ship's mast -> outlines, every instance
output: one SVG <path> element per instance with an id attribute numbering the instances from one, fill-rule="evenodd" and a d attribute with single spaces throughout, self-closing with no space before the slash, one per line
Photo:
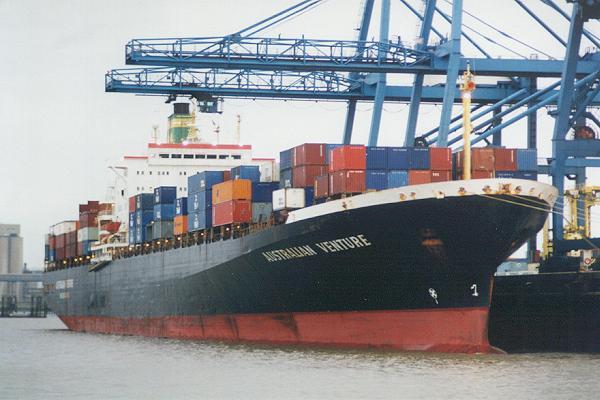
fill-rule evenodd
<path id="1" fill-rule="evenodd" d="M 463 144 L 464 142 L 463 150 L 464 154 L 463 165 L 463 180 L 471 180 L 471 147 L 470 136 L 472 131 L 471 118 L 471 94 L 475 88 L 474 76 L 470 70 L 470 65 L 468 62 L 467 69 L 463 75 L 463 81 L 461 85 L 463 112 L 463 124 L 464 128 L 463 135 Z"/>

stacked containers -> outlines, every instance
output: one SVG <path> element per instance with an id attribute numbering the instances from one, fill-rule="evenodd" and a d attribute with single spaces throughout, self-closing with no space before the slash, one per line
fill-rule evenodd
<path id="1" fill-rule="evenodd" d="M 517 149 L 517 178 L 522 179 L 526 179 L 537 180 L 537 149 Z"/>
<path id="2" fill-rule="evenodd" d="M 279 182 L 252 182 L 252 223 L 264 223 L 268 221 L 273 210 L 272 203 L 272 195 L 273 191 L 277 190 L 279 186 Z"/>
<path id="3" fill-rule="evenodd" d="M 213 204 L 212 213 L 212 225 L 216 227 L 225 225 L 241 223 L 249 223 L 252 219 L 252 209 L 251 205 L 252 195 L 252 181 L 247 179 L 233 179 L 212 186 L 212 200 Z"/>
<path id="4" fill-rule="evenodd" d="M 280 152 L 280 188 L 292 187 L 293 178 L 292 171 L 292 167 L 293 147 L 292 149 L 288 149 Z"/>
<path id="5" fill-rule="evenodd" d="M 79 204 L 79 228 L 77 231 L 77 249 L 76 254 L 79 256 L 88 256 L 91 252 L 91 245 L 99 239 L 98 216 L 100 209 L 100 203 L 97 201 L 88 201 L 87 204 Z"/>
<path id="6" fill-rule="evenodd" d="M 205 171 L 188 177 L 188 196 L 187 200 L 188 222 L 188 229 L 190 232 L 207 229 L 212 227 L 213 191 L 213 186 L 224 181 L 225 172 L 221 171 Z M 229 176 L 229 171 L 225 171 L 227 172 Z"/>
<path id="7" fill-rule="evenodd" d="M 320 143 L 307 143 L 297 146 L 292 149 L 292 187 L 299 188 L 313 187 L 314 183 L 316 177 L 327 173 L 326 154 L 327 145 Z"/>
<path id="8" fill-rule="evenodd" d="M 260 170 L 259 166 L 253 166 L 243 165 L 235 167 L 230 170 L 230 179 L 245 179 L 249 180 L 253 182 L 260 182 Z"/>
<path id="9" fill-rule="evenodd" d="M 378 147 L 370 146 L 366 148 L 366 190 L 383 190 L 387 188 L 387 151 L 386 147 Z"/>
<path id="10" fill-rule="evenodd" d="M 409 184 L 408 172 L 410 168 L 410 148 L 406 147 L 386 147 L 387 165 L 387 187 L 388 189 L 406 186 Z"/>
<path id="11" fill-rule="evenodd" d="M 147 233 L 147 226 L 153 221 L 154 193 L 142 193 L 135 196 L 135 226 L 133 243 L 139 244 L 151 239 Z"/>
<path id="12" fill-rule="evenodd" d="M 55 237 L 55 256 L 57 261 L 60 261 L 76 257 L 77 249 L 77 229 L 78 221 L 64 221 L 53 226 L 52 231 Z"/>
<path id="13" fill-rule="evenodd" d="M 361 193 L 366 190 L 366 150 L 365 146 L 359 145 L 345 145 L 336 148 L 331 151 L 329 169 L 329 191 L 330 195 L 344 194 Z"/>
<path id="14" fill-rule="evenodd" d="M 408 179 L 409 185 L 415 185 L 429 183 L 431 182 L 430 159 L 430 149 L 426 147 L 411 147 L 409 150 L 409 157 L 410 167 L 408 175 Z"/>
<path id="15" fill-rule="evenodd" d="M 497 148 L 493 148 L 494 152 L 494 175 L 497 177 L 515 177 L 515 173 L 517 170 L 517 154 L 516 149 L 512 149 L 500 147 L 495 147 Z"/>
<path id="16" fill-rule="evenodd" d="M 486 148 L 480 147 L 480 148 L 471 148 L 471 179 L 486 179 L 494 177 L 495 160 L 494 153 L 494 148 Z M 462 177 L 464 158 L 464 151 L 457 152 L 456 163 L 456 178 L 460 180 Z"/>
<path id="17" fill-rule="evenodd" d="M 431 176 L 430 182 L 435 182 L 452 181 L 452 152 L 450 148 L 444 147 L 429 147 L 429 153 Z"/>
<path id="18" fill-rule="evenodd" d="M 177 198 L 175 202 L 174 232 L 174 235 L 182 235 L 188 231 L 188 211 L 187 207 L 188 205 L 186 196 L 181 198 Z"/>
<path id="19" fill-rule="evenodd" d="M 169 238 L 173 237 L 173 223 L 175 216 L 175 204 L 177 187 L 173 186 L 162 186 L 154 189 L 154 202 L 153 213 L 152 236 L 153 239 Z"/>

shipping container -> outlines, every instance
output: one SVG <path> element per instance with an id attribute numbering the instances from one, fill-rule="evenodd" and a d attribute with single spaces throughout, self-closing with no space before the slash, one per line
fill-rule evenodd
<path id="1" fill-rule="evenodd" d="M 305 189 L 304 187 L 305 201 L 305 208 L 314 204 L 314 188 L 312 187 L 306 187 Z"/>
<path id="2" fill-rule="evenodd" d="M 361 193 L 366 191 L 366 177 L 365 170 L 345 170 L 343 171 L 337 171 L 330 174 L 330 181 L 329 186 L 331 195 L 340 194 Z"/>
<path id="3" fill-rule="evenodd" d="M 292 187 L 293 181 L 293 170 L 291 169 L 285 169 L 287 170 L 282 170 L 280 171 L 280 175 L 279 188 L 285 188 Z"/>
<path id="4" fill-rule="evenodd" d="M 296 167 L 306 165 L 326 165 L 326 152 L 327 148 L 326 144 L 318 143 L 306 143 L 295 147 L 292 150 L 292 167 Z"/>
<path id="5" fill-rule="evenodd" d="M 494 148 L 472 148 L 471 155 L 471 171 L 485 171 L 489 172 L 493 174 L 495 161 L 494 158 Z M 464 155 L 464 151 L 461 150 L 458 154 L 457 159 L 457 164 L 456 166 L 457 170 L 462 170 Z"/>
<path id="6" fill-rule="evenodd" d="M 254 162 L 258 163 L 260 174 L 260 182 L 279 182 L 279 167 L 277 163 L 276 163 L 274 159 L 253 159 L 253 163 Z"/>
<path id="7" fill-rule="evenodd" d="M 174 219 L 173 229 L 174 233 L 174 235 L 181 235 L 187 232 L 188 232 L 188 215 L 176 215 Z"/>
<path id="8" fill-rule="evenodd" d="M 231 179 L 240 179 L 249 180 L 252 182 L 260 182 L 260 170 L 258 166 L 252 165 L 243 165 L 235 167 L 230 170 L 231 175 Z"/>
<path id="9" fill-rule="evenodd" d="M 431 182 L 438 182 L 451 181 L 452 179 L 452 171 L 446 170 L 439 171 L 435 170 L 431 170 Z"/>
<path id="10" fill-rule="evenodd" d="M 366 169 L 375 170 L 383 170 L 387 169 L 387 148 L 385 147 L 368 146 L 366 149 Z"/>
<path id="11" fill-rule="evenodd" d="M 56 260 L 62 261 L 62 260 L 66 259 L 66 248 L 64 247 L 60 247 L 62 248 L 58 248 L 55 250 Z"/>
<path id="12" fill-rule="evenodd" d="M 276 182 L 252 182 L 252 202 L 261 203 L 270 203 L 272 200 L 272 192 L 278 189 L 280 183 Z"/>
<path id="13" fill-rule="evenodd" d="M 172 221 L 175 216 L 175 203 L 169 204 L 154 204 L 153 217 L 154 221 L 163 220 L 170 220 Z"/>
<path id="14" fill-rule="evenodd" d="M 495 177 L 497 178 L 512 179 L 516 179 L 517 177 L 518 171 L 497 171 L 499 170 L 495 171 Z"/>
<path id="15" fill-rule="evenodd" d="M 84 241 L 82 242 L 78 242 L 77 245 L 77 255 L 80 256 L 86 256 L 91 254 L 91 248 L 95 241 Z"/>
<path id="16" fill-rule="evenodd" d="M 366 190 L 382 190 L 387 189 L 388 182 L 387 171 L 385 170 L 371 170 L 367 169 L 366 174 Z"/>
<path id="17" fill-rule="evenodd" d="M 408 170 L 410 167 L 410 157 L 409 148 L 405 147 L 387 147 L 387 170 Z"/>
<path id="18" fill-rule="evenodd" d="M 325 198 L 329 197 L 329 175 L 327 174 L 316 176 L 314 186 L 314 197 L 318 199 Z"/>
<path id="19" fill-rule="evenodd" d="M 516 178 L 521 179 L 533 180 L 537 180 L 538 178 L 538 173 L 534 171 L 518 171 L 517 174 Z"/>
<path id="20" fill-rule="evenodd" d="M 271 202 L 252 202 L 252 223 L 264 223 L 268 222 L 271 216 L 273 210 Z"/>
<path id="21" fill-rule="evenodd" d="M 159 239 L 172 238 L 174 234 L 174 225 L 173 220 L 160 220 L 162 221 L 155 220 L 152 225 L 152 236 L 153 240 Z"/>
<path id="22" fill-rule="evenodd" d="M 325 163 L 327 165 L 329 165 L 331 160 L 331 151 L 336 148 L 343 146 L 343 144 L 326 144 Z"/>
<path id="23" fill-rule="evenodd" d="M 192 193 L 203 191 L 207 189 L 210 190 L 213 185 L 220 183 L 224 181 L 224 171 L 203 171 L 188 177 L 188 196 Z"/>
<path id="24" fill-rule="evenodd" d="M 80 228 L 77 232 L 77 240 L 78 242 L 89 241 L 96 241 L 98 240 L 99 230 L 97 227 L 83 227 L 85 228 Z"/>
<path id="25" fill-rule="evenodd" d="M 97 212 L 82 212 L 79 216 L 79 226 L 82 227 L 97 227 L 98 223 L 97 216 Z"/>
<path id="26" fill-rule="evenodd" d="M 187 197 L 180 197 L 182 198 L 177 198 L 175 202 L 175 215 L 178 216 L 183 216 L 188 214 L 188 204 Z M 212 192 L 210 196 L 212 199 Z"/>
<path id="27" fill-rule="evenodd" d="M 366 169 L 366 147 L 361 145 L 343 145 L 345 146 L 338 147 L 332 150 L 331 159 L 329 166 L 329 172 L 333 172 L 347 170 L 362 170 Z"/>
<path id="28" fill-rule="evenodd" d="M 144 227 L 148 224 L 153 220 L 153 214 L 154 214 L 153 210 L 139 210 L 135 212 L 135 222 L 136 228 L 140 227 Z"/>
<path id="29" fill-rule="evenodd" d="M 129 212 L 135 212 L 136 210 L 136 196 L 133 196 L 129 197 Z"/>
<path id="30" fill-rule="evenodd" d="M 252 208 L 250 200 L 232 200 L 216 203 L 215 203 L 212 209 L 212 214 L 213 226 L 218 226 L 242 223 L 248 223 L 252 221 Z"/>
<path id="31" fill-rule="evenodd" d="M 245 179 L 234 179 L 236 180 L 231 180 L 220 183 L 213 186 L 212 197 L 213 207 L 217 204 L 237 200 L 252 200 L 252 181 Z"/>
<path id="32" fill-rule="evenodd" d="M 154 201 L 154 194 L 152 193 L 141 193 L 135 196 L 136 206 L 136 211 L 143 210 L 151 210 L 153 209 Z"/>
<path id="33" fill-rule="evenodd" d="M 99 207 L 100 205 L 99 201 L 88 201 L 87 204 L 80 204 L 79 207 L 79 213 L 86 212 L 99 212 Z"/>
<path id="34" fill-rule="evenodd" d="M 301 188 L 283 188 L 273 192 L 273 197 L 272 202 L 274 211 L 297 209 L 305 207 L 306 203 L 306 198 L 305 189 Z"/>
<path id="35" fill-rule="evenodd" d="M 388 189 L 402 187 L 408 185 L 408 171 L 404 170 L 389 170 L 387 176 L 388 180 L 387 187 Z"/>
<path id="36" fill-rule="evenodd" d="M 430 165 L 431 171 L 451 171 L 453 166 L 452 159 L 452 151 L 450 148 L 442 147 L 429 147 Z"/>
<path id="37" fill-rule="evenodd" d="M 212 206 L 212 190 L 207 190 L 205 191 L 196 192 L 188 194 L 187 201 L 187 207 L 188 213 L 200 211 Z"/>
<path id="38" fill-rule="evenodd" d="M 147 237 L 146 233 L 146 227 L 144 226 L 136 226 L 135 233 L 135 243 L 138 244 L 145 242 Z"/>
<path id="39" fill-rule="evenodd" d="M 292 186 L 297 188 L 304 187 L 313 187 L 316 176 L 322 175 L 327 173 L 327 166 L 323 165 L 304 165 L 302 166 L 294 167 L 292 177 L 293 177 Z"/>
<path id="40" fill-rule="evenodd" d="M 492 171 L 487 171 L 477 170 L 471 172 L 471 179 L 489 179 L 494 177 L 494 172 Z"/>
<path id="41" fill-rule="evenodd" d="M 429 148 L 425 147 L 411 147 L 409 151 L 410 169 L 413 170 L 430 170 L 430 157 Z"/>
<path id="42" fill-rule="evenodd" d="M 193 232 L 200 230 L 206 229 L 206 210 L 199 212 L 190 212 L 188 215 L 188 231 Z M 212 209 L 208 209 L 211 211 L 211 215 L 212 213 Z"/>
<path id="43" fill-rule="evenodd" d="M 281 171 L 291 169 L 292 167 L 293 149 L 286 149 L 288 150 L 281 151 L 280 154 L 280 169 Z"/>
<path id="44" fill-rule="evenodd" d="M 537 149 L 517 149 L 517 169 L 520 171 L 537 171 L 538 167 L 537 166 Z"/>
<path id="45" fill-rule="evenodd" d="M 411 170 L 409 171 L 408 172 L 408 179 L 409 185 L 415 185 L 422 184 L 431 183 L 431 171 L 427 170 Z"/>
<path id="46" fill-rule="evenodd" d="M 132 245 L 136 243 L 136 228 L 134 227 L 128 231 L 128 242 L 131 246 Z"/>
<path id="47" fill-rule="evenodd" d="M 161 186 L 154 189 L 154 204 L 173 204 L 176 198 L 177 192 L 177 186 Z"/>
<path id="48" fill-rule="evenodd" d="M 507 171 L 517 171 L 517 158 L 516 149 L 502 148 L 497 147 L 493 149 L 494 151 L 494 170 Z"/>
<path id="49" fill-rule="evenodd" d="M 68 259 L 75 258 L 77 255 L 77 243 L 76 241 L 74 242 L 66 245 L 65 248 L 65 257 Z"/>
<path id="50" fill-rule="evenodd" d="M 58 235 L 55 235 L 55 246 L 57 249 L 60 248 L 64 248 L 66 244 L 66 234 L 62 234 Z"/>
<path id="51" fill-rule="evenodd" d="M 77 242 L 77 231 L 72 231 L 65 234 L 65 241 L 67 246 L 69 245 Z"/>
<path id="52" fill-rule="evenodd" d="M 136 221 L 135 216 L 135 212 L 130 212 L 129 215 L 129 228 L 130 232 L 134 227 L 135 229 Z"/>
<path id="53" fill-rule="evenodd" d="M 52 231 L 54 235 L 60 235 L 64 234 L 68 232 L 75 231 L 78 229 L 78 221 L 63 221 L 52 226 Z"/>

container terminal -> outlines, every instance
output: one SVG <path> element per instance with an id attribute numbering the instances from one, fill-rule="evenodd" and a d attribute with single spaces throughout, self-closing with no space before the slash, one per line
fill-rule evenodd
<path id="1" fill-rule="evenodd" d="M 121 182 L 113 201 L 80 204 L 78 218 L 52 225 L 46 243 L 46 289 L 50 306 L 71 330 L 181 338 L 457 352 L 552 350 L 561 345 L 576 351 L 597 351 L 589 341 L 598 331 L 598 261 L 600 239 L 592 236 L 592 209 L 599 201 L 600 188 L 586 183 L 586 169 L 599 167 L 598 119 L 589 110 L 599 104 L 600 56 L 595 48 L 580 56 L 582 37 L 597 45 L 599 40 L 585 25 L 600 17 L 600 1 L 569 1 L 570 15 L 551 0 L 540 2 L 563 16 L 571 26 L 567 39 L 557 34 L 521 1 L 514 2 L 566 48 L 564 59 L 494 59 L 464 30 L 462 0 L 453 0 L 451 16 L 442 12 L 433 0 L 424 1 L 422 11 L 401 0 L 420 22 L 420 34 L 416 46 L 390 40 L 390 0 L 380 0 L 379 40 L 367 40 L 375 1 L 364 1 L 357 41 L 256 36 L 270 25 L 319 7 L 321 0 L 302 1 L 247 28 L 223 37 L 135 39 L 126 44 L 126 62 L 140 67 L 110 70 L 105 77 L 106 91 L 166 96 L 174 105 L 166 143 L 149 143 L 146 154 L 123 157 L 123 164 L 111 166 Z M 252 157 L 252 145 L 208 144 L 195 129 L 196 114 L 217 113 L 225 98 L 342 100 L 348 103 L 346 122 L 339 143 L 302 143 L 268 159 Z M 377 146 L 382 109 L 385 101 L 409 103 L 409 116 L 402 146 Z M 551 157 L 541 164 L 537 155 L 537 110 L 546 106 L 555 118 Z M 357 102 L 373 102 L 371 126 L 367 145 L 351 144 Z M 532 274 L 493 277 L 499 265 L 525 243 Z M 527 149 L 502 146 L 503 130 L 524 118 L 527 122 Z M 439 127 L 423 133 L 417 129 L 421 104 L 442 104 Z M 415 84 L 406 87 L 387 85 L 387 75 L 412 74 Z M 442 37 L 433 22 L 436 14 L 449 24 L 450 37 Z M 463 57 L 461 40 L 469 41 L 483 56 Z M 423 82 L 428 75 L 446 76 L 446 85 L 427 86 Z M 491 84 L 476 84 L 478 76 L 508 79 Z M 549 175 L 552 186 L 538 181 L 538 175 Z M 461 112 L 453 117 L 454 104 L 462 104 Z M 539 250 L 536 235 L 541 231 L 544 239 Z M 556 83 L 537 87 L 551 77 Z M 535 340 L 548 335 L 561 340 Z M 439 42 L 430 44 L 432 35 L 439 35 Z"/>

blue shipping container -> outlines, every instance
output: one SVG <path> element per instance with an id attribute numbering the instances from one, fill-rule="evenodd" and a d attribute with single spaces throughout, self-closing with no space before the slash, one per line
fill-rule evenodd
<path id="1" fill-rule="evenodd" d="M 136 243 L 136 229 L 138 228 L 134 228 L 129 230 L 128 241 L 129 244 L 132 245 Z"/>
<path id="2" fill-rule="evenodd" d="M 408 171 L 394 170 L 388 172 L 388 186 L 387 184 L 388 189 L 406 186 L 408 185 Z"/>
<path id="3" fill-rule="evenodd" d="M 288 150 L 281 151 L 280 154 L 280 170 L 284 170 L 291 169 L 292 167 L 292 159 L 293 149 L 286 149 Z"/>
<path id="4" fill-rule="evenodd" d="M 93 241 L 86 241 L 82 242 L 82 246 L 83 254 L 80 255 L 87 255 L 91 254 L 91 249 L 92 245 L 95 241 L 91 240 Z"/>
<path id="5" fill-rule="evenodd" d="M 135 243 L 137 244 L 145 242 L 146 238 L 146 231 L 145 227 L 141 226 L 137 226 L 135 230 Z"/>
<path id="6" fill-rule="evenodd" d="M 286 170 L 281 170 L 280 172 L 280 176 L 279 187 L 281 188 L 285 188 L 292 187 L 293 177 L 293 171 L 292 169 L 288 169 Z"/>
<path id="7" fill-rule="evenodd" d="M 177 187 L 173 186 L 161 186 L 154 189 L 154 204 L 173 204 L 176 198 Z"/>
<path id="8" fill-rule="evenodd" d="M 188 197 L 190 193 L 195 193 L 208 189 L 210 190 L 214 184 L 223 182 L 224 178 L 223 171 L 204 171 L 188 177 Z"/>
<path id="9" fill-rule="evenodd" d="M 209 228 L 212 226 L 212 207 L 208 208 L 208 209 L 197 212 L 190 213 L 188 216 L 188 230 L 192 232 Z"/>
<path id="10" fill-rule="evenodd" d="M 368 146 L 366 149 L 366 166 L 367 170 L 385 170 L 387 167 L 387 149 L 384 147 L 380 147 Z"/>
<path id="11" fill-rule="evenodd" d="M 387 147 L 387 170 L 406 170 L 410 169 L 410 165 L 409 148 L 403 147 Z"/>
<path id="12" fill-rule="evenodd" d="M 142 193 L 135 196 L 136 211 L 141 210 L 151 210 L 153 209 L 154 201 L 154 197 L 153 193 Z"/>
<path id="13" fill-rule="evenodd" d="M 343 146 L 343 144 L 326 144 L 326 151 L 325 160 L 326 164 L 329 164 L 330 162 L 330 158 L 331 150 L 335 149 L 335 148 Z"/>
<path id="14" fill-rule="evenodd" d="M 131 229 L 135 228 L 135 212 L 130 212 L 129 215 L 129 230 L 133 230 Z"/>
<path id="15" fill-rule="evenodd" d="M 414 147 L 410 149 L 410 157 L 409 155 L 410 162 L 410 169 L 422 170 L 426 170 L 430 168 L 430 156 L 428 148 L 420 147 Z"/>
<path id="16" fill-rule="evenodd" d="M 366 188 L 367 190 L 371 189 L 376 190 L 385 190 L 388 186 L 388 178 L 386 170 L 366 170 Z"/>
<path id="17" fill-rule="evenodd" d="M 517 149 L 517 169 L 520 171 L 537 171 L 537 149 Z"/>
<path id="18" fill-rule="evenodd" d="M 252 182 L 252 202 L 259 203 L 268 203 L 272 202 L 272 192 L 279 188 L 279 182 Z"/>
<path id="19" fill-rule="evenodd" d="M 175 204 L 156 204 L 154 207 L 153 218 L 155 221 L 162 220 L 173 220 L 175 215 Z"/>
<path id="20" fill-rule="evenodd" d="M 177 198 L 175 202 L 175 215 L 179 216 L 182 215 L 187 215 L 188 213 L 188 206 L 187 197 L 180 197 L 182 198 Z"/>
<path id="21" fill-rule="evenodd" d="M 534 180 L 538 180 L 538 173 L 534 171 L 518 171 L 517 174 L 516 178 L 521 179 Z"/>
<path id="22" fill-rule="evenodd" d="M 306 187 L 304 188 L 305 196 L 305 205 L 306 207 L 310 206 L 314 204 L 314 188 L 312 187 Z"/>
<path id="23" fill-rule="evenodd" d="M 152 222 L 153 218 L 153 213 L 154 215 L 153 209 L 149 210 L 139 210 L 135 212 L 135 224 L 136 228 L 144 228 L 148 223 Z"/>
<path id="24" fill-rule="evenodd" d="M 231 169 L 231 179 L 247 179 L 253 182 L 260 182 L 260 170 L 258 166 L 239 166 Z"/>

